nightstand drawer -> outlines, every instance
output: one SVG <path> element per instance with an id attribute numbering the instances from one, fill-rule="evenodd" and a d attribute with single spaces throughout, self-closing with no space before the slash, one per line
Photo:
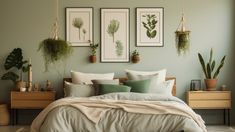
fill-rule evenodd
<path id="1" fill-rule="evenodd" d="M 53 92 L 11 92 L 11 100 L 54 100 L 55 98 L 55 93 Z"/>
<path id="2" fill-rule="evenodd" d="M 44 100 L 46 101 L 35 100 L 37 101 L 27 100 L 22 100 L 16 101 L 16 100 L 11 103 L 11 108 L 24 109 L 42 109 L 49 105 L 49 104 L 53 102 L 51 99 L 51 101 L 47 100 L 49 101 Z"/>
<path id="3" fill-rule="evenodd" d="M 231 101 L 229 100 L 191 100 L 188 105 L 192 108 L 201 109 L 230 109 L 231 107 Z"/>
<path id="4" fill-rule="evenodd" d="M 212 100 L 224 100 L 228 99 L 227 100 L 231 99 L 231 93 L 229 92 L 191 92 L 188 96 L 189 99 L 192 100 L 201 100 L 205 99 Z"/>

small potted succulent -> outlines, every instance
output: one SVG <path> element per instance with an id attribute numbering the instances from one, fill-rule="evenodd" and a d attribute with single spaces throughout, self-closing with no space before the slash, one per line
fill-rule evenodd
<path id="1" fill-rule="evenodd" d="M 132 62 L 134 63 L 138 63 L 140 60 L 139 52 L 136 50 L 135 49 L 132 53 Z"/>
<path id="2" fill-rule="evenodd" d="M 216 63 L 214 59 L 213 61 L 213 49 L 211 49 L 210 52 L 210 57 L 208 62 L 206 64 L 201 54 L 199 53 L 198 52 L 198 57 L 204 73 L 206 78 L 205 80 L 206 90 L 211 91 L 211 90 L 215 90 L 216 89 L 217 81 L 217 77 L 220 72 L 220 71 L 223 66 L 224 65 L 226 56 L 223 57 L 220 62 L 216 70 L 215 65 Z M 214 70 L 215 70 L 214 74 L 212 74 Z"/>
<path id="3" fill-rule="evenodd" d="M 91 63 L 95 63 L 96 61 L 96 51 L 99 45 L 97 42 L 96 44 L 91 42 L 90 44 L 91 52 L 91 56 L 90 54 L 89 59 Z"/>

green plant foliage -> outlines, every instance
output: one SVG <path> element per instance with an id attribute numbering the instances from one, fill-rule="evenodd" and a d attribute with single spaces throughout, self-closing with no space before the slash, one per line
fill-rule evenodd
<path id="1" fill-rule="evenodd" d="M 156 25 L 158 21 L 156 19 L 156 15 L 152 14 L 154 15 L 146 14 L 148 15 L 142 15 L 142 17 L 146 17 L 147 21 L 147 24 L 146 22 L 142 22 L 143 26 L 145 27 L 147 31 L 146 32 L 147 37 L 148 35 L 148 38 L 152 39 L 153 38 L 157 35 L 157 30 L 155 29 L 156 27 Z"/>
<path id="2" fill-rule="evenodd" d="M 80 31 L 84 23 L 82 19 L 83 18 L 75 18 L 73 21 L 73 26 L 77 28 L 78 28 L 79 32 L 79 41 L 81 39 L 81 35 Z"/>
<path id="3" fill-rule="evenodd" d="M 90 43 L 91 53 L 91 55 L 96 55 L 96 51 L 99 45 L 98 43 L 94 44 L 95 43 Z"/>
<path id="4" fill-rule="evenodd" d="M 56 39 L 49 38 L 44 40 L 39 44 L 38 52 L 39 51 L 41 51 L 43 55 L 45 64 L 45 71 L 48 71 L 48 68 L 49 64 L 54 63 L 62 59 L 64 59 L 70 56 L 72 52 L 72 49 L 69 43 L 66 41 L 60 39 L 56 40 Z"/>
<path id="5" fill-rule="evenodd" d="M 181 55 L 186 54 L 186 53 L 189 49 L 190 45 L 189 34 L 191 32 L 187 31 L 176 31 L 176 46 L 178 55 Z"/>
<path id="6" fill-rule="evenodd" d="M 216 79 L 218 75 L 219 74 L 221 69 L 224 65 L 226 57 L 225 55 L 220 62 L 219 66 L 218 67 L 214 73 L 214 75 L 212 75 L 215 68 L 215 63 L 216 63 L 214 59 L 213 61 L 213 49 L 211 49 L 210 53 L 210 57 L 208 62 L 205 66 L 205 62 L 201 54 L 199 52 L 198 55 L 199 61 L 201 65 L 206 78 L 209 79 Z"/>
<path id="7" fill-rule="evenodd" d="M 4 66 L 5 70 L 10 70 L 14 68 L 15 68 L 21 71 L 21 76 L 20 80 L 22 80 L 22 72 L 27 72 L 29 68 L 28 61 L 24 60 L 23 61 L 22 49 L 20 48 L 15 48 L 7 57 L 5 61 Z M 15 83 L 19 77 L 20 76 L 15 73 L 11 71 L 8 71 L 8 72 L 4 74 L 1 78 L 3 80 L 10 80 Z"/>
<path id="8" fill-rule="evenodd" d="M 132 53 L 132 56 L 139 56 L 139 52 L 135 49 Z"/>
<path id="9" fill-rule="evenodd" d="M 19 77 L 18 75 L 13 72 L 8 72 L 4 74 L 1 78 L 3 80 L 11 80 L 14 84 L 16 82 Z"/>
<path id="10" fill-rule="evenodd" d="M 113 36 L 113 43 L 115 39 L 115 36 L 114 36 L 117 31 L 118 31 L 120 23 L 118 20 L 113 19 L 112 21 L 111 19 L 109 26 L 108 24 L 107 32 L 112 38 Z"/>
<path id="11" fill-rule="evenodd" d="M 117 40 L 116 42 L 116 46 L 115 49 L 116 47 L 116 52 L 117 56 L 122 56 L 123 52 L 123 48 L 124 50 L 122 42 L 119 40 Z"/>

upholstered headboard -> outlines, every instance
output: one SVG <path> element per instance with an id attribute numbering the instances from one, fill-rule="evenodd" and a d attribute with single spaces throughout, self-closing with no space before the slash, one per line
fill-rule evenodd
<path id="1" fill-rule="evenodd" d="M 175 80 L 174 83 L 174 85 L 172 91 L 172 95 L 175 96 L 176 96 L 176 78 L 174 77 L 166 77 L 165 81 L 166 80 Z M 128 80 L 128 79 L 124 77 L 122 78 L 116 78 L 114 79 L 119 79 L 119 82 L 122 83 Z M 63 81 L 63 89 L 64 87 L 64 81 L 71 82 L 72 82 L 72 79 L 70 78 L 64 78 Z"/>

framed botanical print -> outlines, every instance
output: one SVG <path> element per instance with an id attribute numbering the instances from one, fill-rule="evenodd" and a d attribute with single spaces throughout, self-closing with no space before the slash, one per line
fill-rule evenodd
<path id="1" fill-rule="evenodd" d="M 129 46 L 129 12 L 130 8 L 111 8 L 113 9 L 107 8 L 101 8 L 101 57 L 101 62 L 129 62 L 129 51 L 130 53 Z"/>
<path id="2" fill-rule="evenodd" d="M 70 42 L 72 45 L 73 46 L 89 46 L 91 41 L 92 43 L 93 41 L 93 8 L 91 7 L 70 7 L 66 8 L 66 40 Z"/>
<path id="3" fill-rule="evenodd" d="M 136 10 L 136 46 L 143 47 L 162 47 L 164 42 L 164 35 L 163 31 L 164 25 L 164 9 L 161 7 L 151 7 L 146 8 L 142 7 L 137 7 Z"/>

